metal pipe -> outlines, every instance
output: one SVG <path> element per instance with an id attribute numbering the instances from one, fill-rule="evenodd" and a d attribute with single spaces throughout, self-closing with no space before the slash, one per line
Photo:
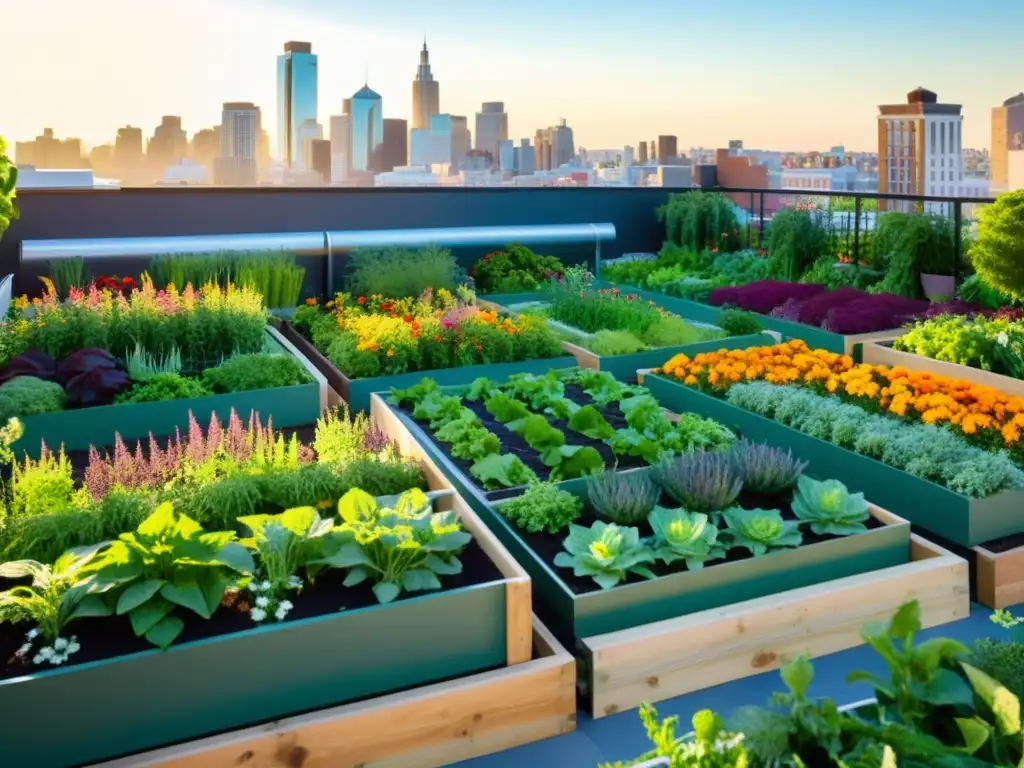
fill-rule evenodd
<path id="1" fill-rule="evenodd" d="M 612 241 L 617 237 L 614 224 L 566 224 L 559 225 L 398 229 L 347 231 L 154 237 L 37 240 L 21 241 L 20 248 L 22 262 L 52 261 L 79 256 L 83 258 L 130 258 L 181 253 L 208 253 L 233 250 L 241 251 L 286 250 L 301 256 L 329 256 L 355 248 L 370 247 L 424 247 L 430 245 L 449 247 L 504 245 L 508 243 L 552 245 L 570 243 Z"/>

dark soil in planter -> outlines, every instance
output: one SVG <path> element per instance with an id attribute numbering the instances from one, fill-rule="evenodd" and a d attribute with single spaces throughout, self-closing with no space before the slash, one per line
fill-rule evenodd
<path id="1" fill-rule="evenodd" d="M 600 587 L 590 577 L 576 577 L 571 568 L 554 566 L 554 561 L 557 554 L 564 551 L 563 543 L 568 534 L 568 529 L 556 534 L 532 533 L 516 528 L 516 532 L 523 540 L 576 595 L 599 591 Z M 738 505 L 746 509 L 779 510 L 785 520 L 797 520 L 791 508 L 792 490 L 775 496 L 742 492 L 737 501 Z M 712 568 L 719 564 L 744 560 L 753 557 L 746 549 L 737 547 L 728 550 L 725 558 L 706 562 L 703 568 Z M 653 572 L 660 576 L 687 571 L 685 562 L 679 561 L 667 566 L 659 561 L 648 565 Z M 808 526 L 802 526 L 803 541 L 801 547 L 845 537 L 813 534 Z M 599 516 L 588 503 L 576 521 L 578 525 L 588 527 L 598 520 L 609 521 Z M 659 506 L 677 509 L 680 505 L 665 492 L 659 501 Z M 644 520 L 636 526 L 642 537 L 651 537 L 653 532 L 648 522 Z M 872 516 L 865 524 L 869 530 L 879 529 L 884 524 Z M 624 583 L 634 583 L 646 581 L 643 577 L 629 575 Z M 725 529 L 724 519 L 719 525 L 720 531 Z M 501 513 L 501 506 L 496 510 Z"/>
<path id="2" fill-rule="evenodd" d="M 486 409 L 482 401 L 462 401 L 463 406 L 473 411 L 488 430 L 497 435 L 501 443 L 501 452 L 515 455 L 542 480 L 549 477 L 551 469 L 542 462 L 539 454 L 521 437 L 496 420 Z M 601 441 L 590 438 L 569 428 L 567 420 L 557 419 L 546 415 L 551 425 L 564 433 L 567 445 L 589 446 L 595 448 L 604 460 L 606 466 L 628 469 L 647 465 L 642 458 L 625 456 L 616 457 L 611 448 Z M 577 385 L 566 385 L 563 396 L 581 406 L 594 405 L 614 430 L 628 427 L 624 415 L 615 402 L 603 408 L 599 406 Z M 452 456 L 450 444 L 434 439 L 440 451 L 476 485 L 470 470 L 474 462 Z M 521 493 L 521 487 L 488 491 L 480 490 L 485 498 L 492 501 L 516 497 Z M 412 419 L 413 408 L 406 404 L 397 409 Z M 429 424 L 417 422 L 425 432 L 430 435 Z"/>
<path id="3" fill-rule="evenodd" d="M 291 592 L 287 597 L 294 605 L 284 622 L 263 621 L 257 626 L 248 615 L 251 597 L 247 591 L 228 595 L 210 620 L 205 620 L 185 608 L 178 608 L 174 613 L 185 621 L 185 628 L 170 649 L 184 643 L 246 631 L 258 626 L 272 626 L 378 605 L 369 580 L 351 588 L 342 585 L 347 570 L 333 569 L 321 573 L 313 585 L 307 585 L 301 593 Z M 73 622 L 64 629 L 65 637 L 75 636 L 82 647 L 60 669 L 84 663 L 155 649 L 145 638 L 134 635 L 129 619 L 127 615 L 82 619 Z M 464 568 L 461 574 L 441 577 L 442 592 L 503 580 L 502 575 L 474 539 L 459 556 Z M 57 669 L 50 664 L 34 665 L 15 656 L 32 624 L 0 624 L 0 680 Z M 439 592 L 403 592 L 395 602 Z M 30 656 L 46 643 L 39 637 Z M 10 586 L 9 582 L 0 586 L 3 590 Z"/>
<path id="4" fill-rule="evenodd" d="M 980 547 L 993 553 L 1003 553 L 1019 547 L 1024 546 L 1024 533 L 1018 533 L 982 543 Z"/>

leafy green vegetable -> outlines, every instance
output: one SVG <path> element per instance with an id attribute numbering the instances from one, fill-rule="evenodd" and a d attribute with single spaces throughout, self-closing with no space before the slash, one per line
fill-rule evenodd
<path id="1" fill-rule="evenodd" d="M 251 574 L 256 570 L 252 556 L 235 538 L 234 532 L 204 533 L 198 523 L 186 516 L 175 512 L 172 504 L 164 502 L 134 532 L 123 534 L 106 549 L 89 567 L 96 573 L 88 591 L 105 594 L 115 602 L 117 615 L 128 614 L 135 634 L 142 636 L 158 647 L 167 648 L 184 628 L 184 621 L 173 613 L 177 607 L 187 608 L 203 618 L 209 619 L 220 604 L 226 590 L 244 574 Z"/>
<path id="2" fill-rule="evenodd" d="M 754 556 L 762 556 L 770 550 L 789 547 L 798 547 L 802 542 L 802 536 L 796 522 L 784 521 L 780 512 L 776 510 L 750 509 L 743 509 L 739 507 L 733 507 L 724 511 L 723 516 L 727 526 L 728 540 L 731 546 L 747 548 Z"/>
<path id="3" fill-rule="evenodd" d="M 587 476 L 586 487 L 587 497 L 592 507 L 599 516 L 620 525 L 635 525 L 646 519 L 648 515 L 654 508 L 661 494 L 661 490 L 652 480 L 649 471 L 620 472 L 611 470 L 602 473 Z"/>
<path id="4" fill-rule="evenodd" d="M 481 483 L 485 489 L 491 490 L 514 487 L 527 484 L 538 480 L 537 475 L 516 456 L 512 454 L 491 454 L 475 462 L 470 470 L 471 475 Z"/>
<path id="5" fill-rule="evenodd" d="M 613 438 L 616 432 L 600 412 L 592 405 L 586 405 L 575 411 L 570 417 L 568 421 L 569 428 L 592 439 L 604 441 Z"/>
<path id="6" fill-rule="evenodd" d="M 725 549 L 718 543 L 718 528 L 709 521 L 708 515 L 700 513 L 691 513 L 682 508 L 672 509 L 656 507 L 649 516 L 649 521 L 654 533 L 653 547 L 658 558 L 666 564 L 671 564 L 679 560 L 685 560 L 688 569 L 693 570 L 702 568 L 705 561 L 725 557 Z"/>
<path id="7" fill-rule="evenodd" d="M 813 534 L 843 536 L 852 535 L 868 531 L 865 522 L 871 517 L 868 505 L 862 493 L 851 494 L 845 485 L 837 480 L 816 481 L 806 476 L 800 476 L 797 482 L 797 486 L 792 505 L 793 513 L 804 523 L 809 523 Z"/>
<path id="8" fill-rule="evenodd" d="M 468 409 L 464 409 L 460 417 L 448 422 L 439 428 L 434 434 L 435 439 L 451 444 L 451 452 L 454 457 L 469 460 L 477 460 L 491 454 L 500 453 L 500 442 L 497 436 L 487 429 L 474 413 Z"/>
<path id="9" fill-rule="evenodd" d="M 521 400 L 535 410 L 543 410 L 555 402 L 564 398 L 564 384 L 560 379 L 557 371 L 549 371 L 546 375 L 540 376 L 530 373 L 516 374 L 510 377 L 505 388 L 507 392 L 517 399 Z"/>
<path id="10" fill-rule="evenodd" d="M 392 388 L 388 400 L 388 402 L 394 405 L 401 406 L 407 403 L 412 405 L 416 405 L 431 393 L 437 391 L 440 387 L 436 380 L 428 378 L 423 378 L 419 383 L 405 389 Z"/>
<path id="11" fill-rule="evenodd" d="M 240 524 L 250 529 L 252 535 L 239 542 L 258 556 L 261 576 L 270 582 L 270 592 L 279 595 L 289 588 L 289 582 L 303 567 L 311 581 L 319 568 L 310 563 L 324 556 L 326 539 L 334 527 L 332 519 L 321 519 L 315 508 L 307 506 L 288 509 L 278 514 L 246 516 L 237 519 Z"/>
<path id="12" fill-rule="evenodd" d="M 479 377 L 472 382 L 464 394 L 464 398 L 469 401 L 476 401 L 485 400 L 494 394 L 498 389 L 498 384 L 486 377 Z"/>
<path id="13" fill-rule="evenodd" d="M 495 418 L 500 423 L 505 424 L 527 418 L 530 414 L 529 409 L 522 403 L 505 393 L 499 391 L 490 396 L 485 402 L 485 407 Z"/>
<path id="14" fill-rule="evenodd" d="M 559 450 L 565 443 L 565 435 L 558 429 L 550 425 L 546 418 L 538 414 L 531 414 L 525 418 L 507 425 L 511 431 L 522 436 L 528 445 L 540 454 L 543 462 L 548 466 L 556 466 L 563 460 Z"/>
<path id="15" fill-rule="evenodd" d="M 518 527 L 529 532 L 544 532 L 555 534 L 564 529 L 578 517 L 582 509 L 582 499 L 550 483 L 533 483 L 527 489 L 524 494 L 501 505 L 497 510 L 507 519 Z"/>
<path id="16" fill-rule="evenodd" d="M 455 396 L 446 396 L 438 389 L 426 395 L 415 405 L 412 415 L 414 419 L 428 421 L 431 428 L 436 430 L 450 421 L 460 418 L 467 409 L 462 406 L 460 398 Z"/>
<path id="17" fill-rule="evenodd" d="M 557 449 L 559 460 L 554 467 L 551 475 L 552 479 L 562 480 L 573 479 L 600 472 L 604 469 L 604 460 L 599 452 L 593 446 L 563 445 Z"/>
<path id="18" fill-rule="evenodd" d="M 653 562 L 655 553 L 642 542 L 637 528 L 623 527 L 598 521 L 589 528 L 570 524 L 570 533 L 563 543 L 565 551 L 557 554 L 554 561 L 555 566 L 573 568 L 575 577 L 590 577 L 603 589 L 610 589 L 626 579 L 628 575 L 632 574 L 652 579 L 657 577 L 645 564 Z"/>

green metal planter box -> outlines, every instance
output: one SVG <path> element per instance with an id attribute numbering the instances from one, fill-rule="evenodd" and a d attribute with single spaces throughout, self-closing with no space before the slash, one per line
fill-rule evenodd
<path id="1" fill-rule="evenodd" d="M 1024 531 L 1024 490 L 1006 492 L 982 499 L 968 498 L 936 484 L 833 444 L 804 434 L 795 429 L 748 411 L 662 376 L 647 374 L 642 382 L 665 408 L 677 412 L 691 411 L 715 419 L 750 439 L 790 447 L 797 456 L 810 462 L 808 472 L 813 475 L 838 479 L 854 490 L 863 492 L 871 501 L 908 520 L 915 526 L 960 546 L 970 547 Z"/>
<path id="2" fill-rule="evenodd" d="M 556 572 L 537 556 L 499 512 L 500 503 L 489 503 L 475 484 L 447 458 L 430 436 L 407 415 L 387 406 L 396 418 L 389 422 L 403 426 L 411 439 L 419 443 L 456 489 L 530 575 L 534 585 L 534 611 L 563 643 L 572 648 L 584 638 L 613 632 L 880 569 L 905 564 L 910 560 L 910 524 L 905 522 L 877 528 L 866 533 L 756 558 L 748 559 L 580 595 L 573 593 Z M 586 495 L 584 480 L 562 482 L 560 486 L 580 496 Z M 401 443 L 402 436 L 390 435 Z"/>
<path id="3" fill-rule="evenodd" d="M 433 378 L 443 385 L 457 385 L 468 384 L 480 377 L 485 376 L 500 382 L 517 373 L 544 373 L 551 369 L 571 367 L 575 365 L 575 359 L 571 357 L 560 357 L 503 363 L 487 364 L 359 379 L 351 379 L 341 372 L 303 336 L 289 323 L 281 321 L 280 331 L 323 375 L 332 389 L 346 401 L 353 412 L 368 411 L 370 407 L 370 395 L 375 392 L 387 392 L 394 388 L 405 388 L 416 384 L 424 378 Z"/>
<path id="4" fill-rule="evenodd" d="M 63 768 L 95 762 L 339 704 L 503 666 L 506 659 L 506 581 L 488 583 L 310 619 L 265 626 L 242 632 L 74 667 L 55 669 L 0 681 L 0 709 L 3 713 L 3 738 L 0 742 L 0 765 L 23 768 Z"/>
<path id="5" fill-rule="evenodd" d="M 757 318 L 764 329 L 778 333 L 785 339 L 794 338 L 803 340 L 812 348 L 818 348 L 841 354 L 859 355 L 860 345 L 868 341 L 893 338 L 903 333 L 898 329 L 888 329 L 877 332 L 845 336 L 807 325 L 758 314 Z M 658 305 L 687 319 L 706 323 L 715 324 L 722 308 L 635 287 L 618 285 L 620 291 L 635 293 L 644 298 L 655 301 Z M 601 287 L 611 287 L 611 283 L 600 281 Z"/>

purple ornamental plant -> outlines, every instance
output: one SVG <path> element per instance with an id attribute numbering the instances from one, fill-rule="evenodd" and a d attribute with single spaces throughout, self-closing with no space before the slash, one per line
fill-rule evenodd
<path id="1" fill-rule="evenodd" d="M 773 281 L 757 281 L 741 286 L 718 288 L 712 291 L 708 303 L 715 306 L 727 305 L 762 314 L 767 314 L 790 299 L 802 301 L 824 292 L 827 287 L 823 284 L 808 284 Z"/>
<path id="2" fill-rule="evenodd" d="M 734 503 L 743 489 L 743 477 L 731 453 L 702 451 L 671 458 L 652 467 L 653 478 L 668 494 L 688 511 L 710 513 L 721 511 Z"/>
<path id="3" fill-rule="evenodd" d="M 759 493 L 776 494 L 794 487 L 809 463 L 794 457 L 791 450 L 779 448 L 765 443 L 755 443 L 744 438 L 733 448 L 733 458 L 743 479 L 743 489 Z"/>

